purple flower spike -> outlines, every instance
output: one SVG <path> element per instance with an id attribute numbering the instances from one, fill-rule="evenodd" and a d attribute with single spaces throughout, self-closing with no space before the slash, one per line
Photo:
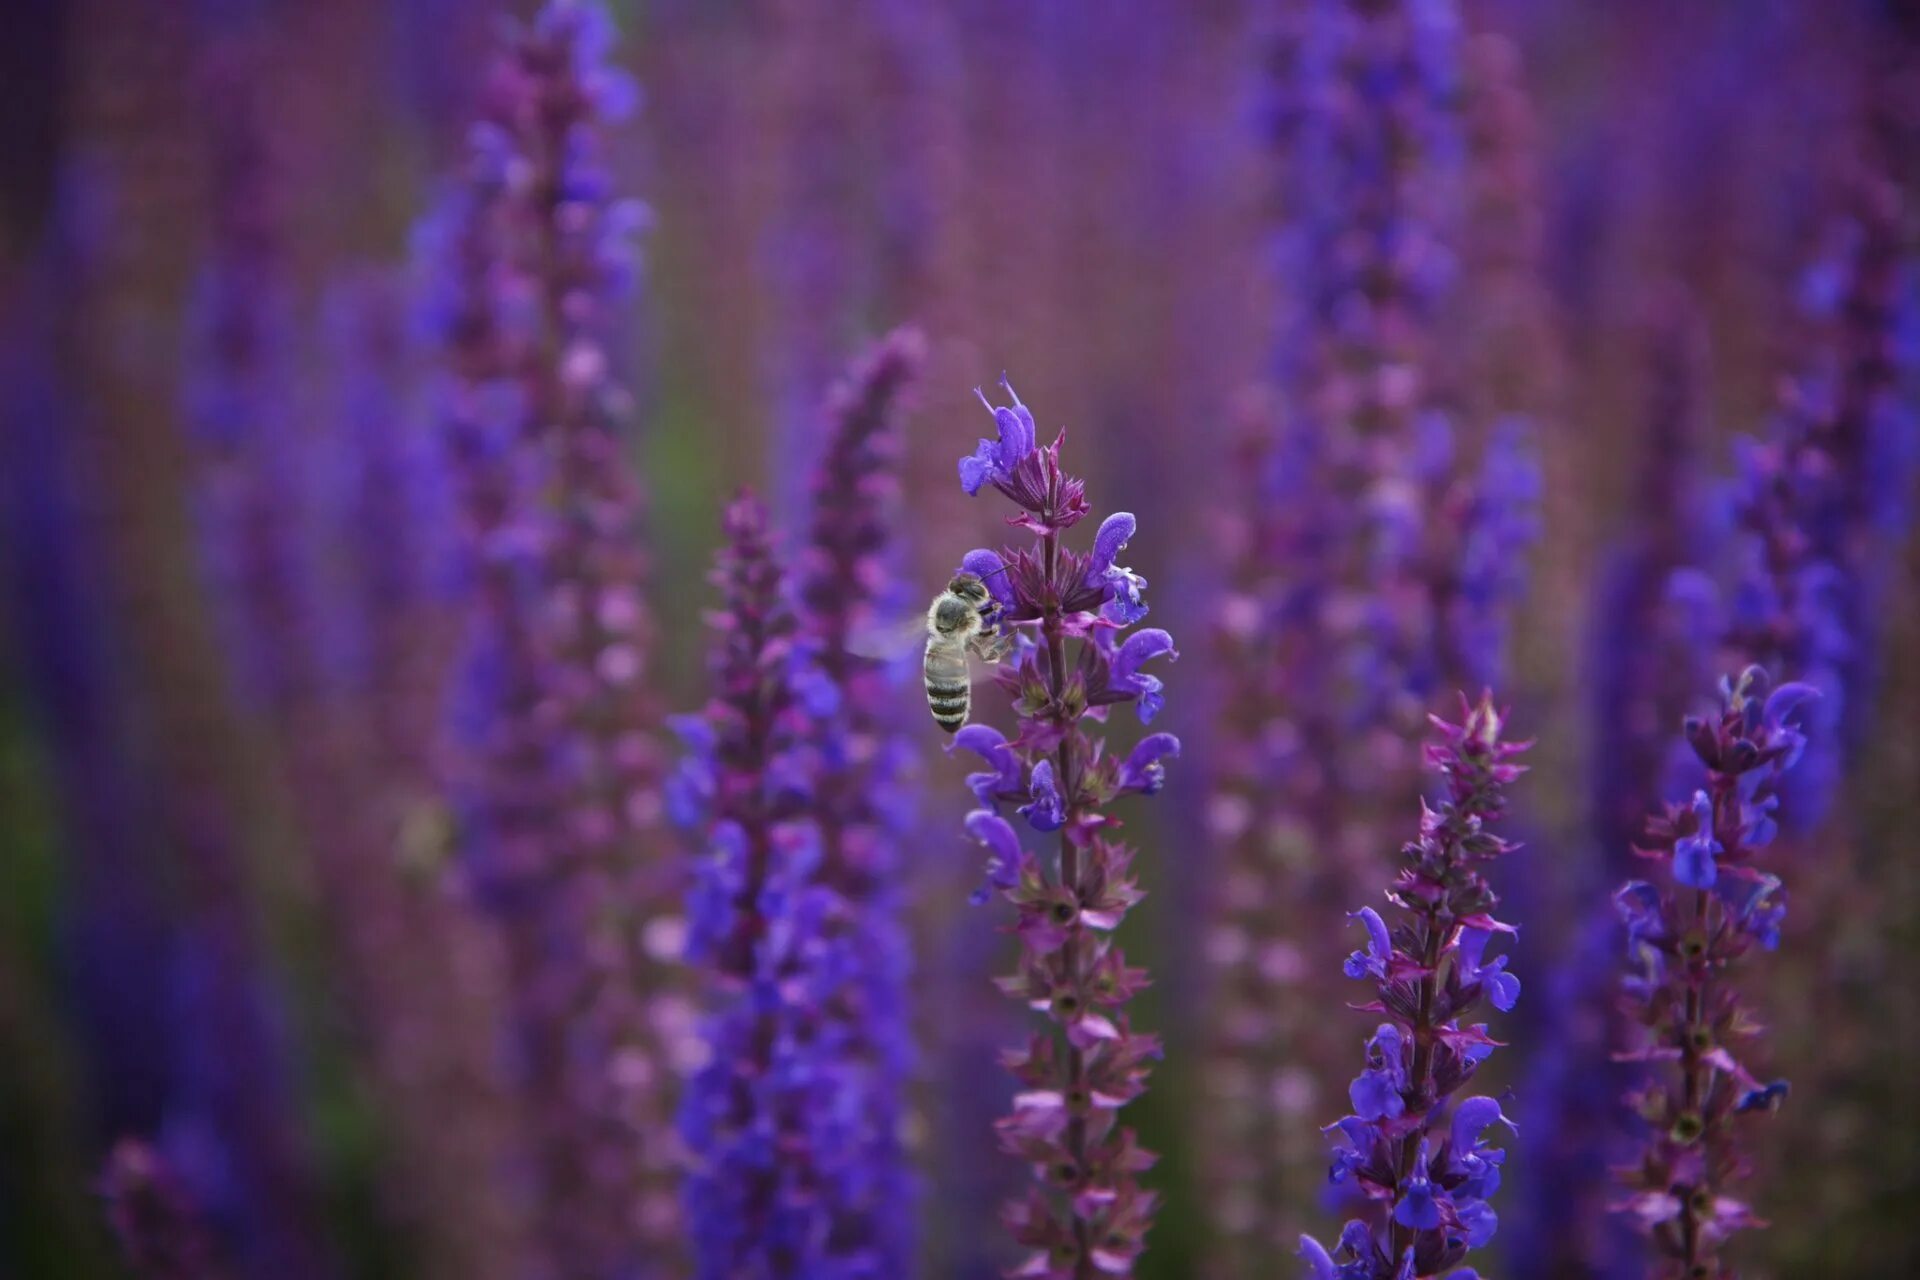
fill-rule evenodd
<path id="1" fill-rule="evenodd" d="M 1038 448 L 1031 414 L 1015 399 L 1012 409 L 994 409 L 1000 435 L 960 464 L 969 494 L 990 482 L 1019 509 L 1008 523 L 1033 533 L 1037 546 L 1015 552 L 974 551 L 962 563 L 983 577 L 1005 565 L 1011 568 L 988 582 L 1028 647 L 997 683 L 1011 697 L 1020 728 L 1013 738 L 978 723 L 961 729 L 952 745 L 979 753 L 989 767 L 966 780 L 982 807 L 967 816 L 967 833 L 990 850 L 988 882 L 1014 909 L 1022 954 L 1017 972 L 998 981 L 1006 993 L 1046 1018 L 1046 1030 L 1006 1057 L 1019 1082 L 1012 1112 L 997 1125 L 1001 1147 L 1034 1172 L 1034 1183 L 1002 1215 L 1027 1258 L 1012 1274 L 1046 1280 L 1131 1276 L 1153 1213 L 1154 1197 L 1138 1181 L 1154 1160 L 1120 1122 L 1121 1109 L 1142 1093 L 1158 1041 L 1132 1029 L 1124 1008 L 1148 978 L 1127 963 L 1111 938 L 1141 894 L 1130 875 L 1133 851 L 1110 835 L 1117 825 L 1106 812 L 1119 795 L 1157 793 L 1181 744 L 1169 733 L 1150 734 L 1119 760 L 1095 734 L 1105 705 L 1137 700 L 1144 721 L 1161 707 L 1161 683 L 1139 672 L 1141 662 L 1173 651 L 1171 638 L 1160 630 L 1119 637 L 1139 617 L 1138 579 L 1113 563 L 1135 528 L 1131 515 L 1104 520 L 1085 557 L 1063 546 L 1061 536 L 1089 511 L 1083 483 L 1060 467 L 1061 441 Z M 1011 800 L 1034 831 L 1059 834 L 1058 858 L 1028 857 L 1013 826 L 992 811 Z"/>
<path id="2" fill-rule="evenodd" d="M 1855 169 L 1823 234 L 1796 327 L 1802 360 L 1781 382 L 1776 407 L 1759 438 L 1740 450 L 1730 492 L 1735 538 L 1733 580 L 1723 584 L 1728 605 L 1720 636 L 1723 653 L 1814 684 L 1825 696 L 1803 716 L 1815 737 L 1811 758 L 1785 783 L 1788 814 L 1799 835 L 1815 829 L 1839 794 L 1849 755 L 1871 738 L 1888 573 L 1911 523 L 1916 434 L 1911 392 L 1915 298 L 1903 203 L 1889 153 Z"/>
<path id="3" fill-rule="evenodd" d="M 1371 907 L 1351 914 L 1368 930 L 1368 949 L 1349 956 L 1346 973 L 1374 981 L 1380 998 L 1366 1008 L 1390 1014 L 1367 1042 L 1364 1068 L 1348 1089 L 1354 1113 L 1329 1128 L 1340 1134 L 1334 1177 L 1357 1182 L 1376 1217 L 1350 1219 L 1340 1240 L 1341 1277 L 1376 1278 L 1396 1254 L 1402 1259 L 1396 1274 L 1454 1274 L 1464 1249 L 1487 1244 L 1498 1223 L 1486 1200 L 1497 1189 L 1504 1152 L 1481 1145 L 1483 1131 L 1506 1118 L 1493 1098 L 1469 1097 L 1455 1107 L 1437 1168 L 1431 1157 L 1449 1096 L 1466 1084 L 1494 1046 L 1484 1024 L 1461 1025 L 1483 995 L 1504 1010 L 1517 994 L 1517 981 L 1504 973 L 1505 957 L 1482 963 L 1492 933 L 1512 930 L 1492 917 L 1498 900 L 1478 867 L 1516 848 L 1493 829 L 1505 809 L 1504 786 L 1523 771 L 1513 760 L 1525 747 L 1503 741 L 1504 722 L 1488 695 L 1456 724 L 1437 720 L 1426 758 L 1447 780 L 1447 796 L 1434 808 L 1423 808 L 1419 839 L 1404 847 L 1405 861 L 1389 898 L 1403 918 L 1396 931 Z M 1445 1259 L 1443 1267 L 1415 1272 L 1415 1259 Z"/>
<path id="4" fill-rule="evenodd" d="M 790 583 L 772 550 L 764 510 L 744 496 L 729 506 L 718 572 L 724 607 L 716 616 L 709 666 L 714 693 L 703 714 L 712 729 L 717 786 L 696 850 L 699 873 L 688 901 L 688 955 L 705 981 L 704 1062 L 686 1084 L 678 1119 L 688 1155 L 683 1194 L 698 1276 L 753 1274 L 772 1255 L 787 1258 L 794 1275 L 846 1274 L 900 1258 L 908 1239 L 894 1218 L 908 1189 L 894 1119 L 904 1052 L 898 1009 L 873 1005 L 898 999 L 883 968 L 905 962 L 870 901 L 855 896 L 845 809 L 825 798 L 836 771 L 824 749 L 842 716 L 822 725 L 811 709 L 800 681 L 803 626 L 790 607 Z M 992 814 L 972 828 L 995 840 Z"/>
<path id="5" fill-rule="evenodd" d="M 1810 696 L 1805 686 L 1785 685 L 1770 692 L 1768 675 L 1757 665 L 1721 683 L 1722 707 L 1717 717 L 1687 720 L 1685 738 L 1706 769 L 1706 784 L 1686 806 L 1671 805 L 1648 821 L 1638 853 L 1666 868 L 1671 884 L 1631 881 L 1614 894 L 1615 907 L 1627 925 L 1629 969 L 1621 988 L 1644 1033 L 1625 1059 L 1642 1065 L 1643 1076 L 1626 1101 L 1647 1123 L 1646 1149 L 1630 1169 L 1629 1193 L 1613 1207 L 1645 1232 L 1664 1274 L 1728 1275 L 1719 1248 L 1733 1232 L 1762 1225 L 1745 1205 L 1727 1194 L 1752 1163 L 1740 1143 L 1746 1116 L 1767 1114 L 1786 1093 L 1785 1081 L 1762 1088 L 1743 1060 L 1763 1026 L 1742 998 L 1739 975 L 1752 948 L 1778 945 L 1780 878 L 1754 865 L 1772 838 L 1782 779 L 1806 746 L 1804 732 L 1786 718 Z"/>
<path id="6" fill-rule="evenodd" d="M 1368 851 L 1393 847 L 1382 827 L 1418 794 L 1417 713 L 1450 689 L 1501 685 L 1513 607 L 1526 588 L 1529 544 L 1538 536 L 1541 476 L 1525 426 L 1495 419 L 1458 431 L 1457 412 L 1507 409 L 1483 396 L 1494 382 L 1451 370 L 1461 342 L 1448 328 L 1456 277 L 1488 223 L 1456 216 L 1467 148 L 1461 108 L 1485 99 L 1506 123 L 1526 116 L 1526 94 L 1509 71 L 1497 88 L 1469 74 L 1480 37 L 1467 38 L 1454 0 L 1309 1 L 1277 9 L 1261 43 L 1260 128 L 1281 217 L 1267 238 L 1278 305 L 1262 385 L 1248 389 L 1222 517 L 1228 583 L 1209 666 L 1223 685 L 1223 736 L 1208 816 L 1216 844 L 1208 954 L 1213 979 L 1202 1153 L 1218 1254 L 1199 1269 L 1227 1275 L 1265 1275 L 1315 1200 L 1308 1117 L 1295 1092 L 1249 1082 L 1334 1078 L 1348 1046 L 1332 1020 L 1310 1015 L 1288 956 L 1346 954 L 1332 930 L 1345 923 L 1312 904 L 1364 902 L 1375 881 Z M 1385 1243 L 1377 1256 L 1338 1255 L 1368 1280 L 1385 1280 L 1403 1250 Z"/>
<path id="7" fill-rule="evenodd" d="M 915 1184 L 902 1135 L 912 1054 L 909 1024 L 911 965 L 902 857 L 910 822 L 910 747 L 905 739 L 898 686 L 850 650 L 850 640 L 897 606 L 888 584 L 899 579 L 901 420 L 917 383 L 927 344 L 916 330 L 900 328 L 873 344 L 829 391 L 819 415 L 826 426 L 824 451 L 810 480 L 810 524 L 797 584 L 802 637 L 789 660 L 811 735 L 810 750 L 796 754 L 812 774 L 822 862 L 803 894 L 807 924 L 795 934 L 818 952 L 813 992 L 821 1003 L 806 1030 L 818 1047 L 806 1067 L 820 1083 L 811 1141 L 803 1157 L 833 1225 L 830 1246 L 814 1266 L 890 1273 L 906 1270 L 913 1252 Z M 834 1105 L 846 1095 L 863 1099 L 854 1111 Z"/>

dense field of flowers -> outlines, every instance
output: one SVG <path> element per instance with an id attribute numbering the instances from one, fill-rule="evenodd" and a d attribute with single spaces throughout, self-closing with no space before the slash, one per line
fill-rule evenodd
<path id="1" fill-rule="evenodd" d="M 1920 1012 L 1908 967 L 1920 954 L 1920 557 L 1920 9 L 1894 0 L 1128 0 L 74 0 L 10 20 L 0 325 L 0 1275 L 28 1280 L 631 1280 L 1703 1278 L 1920 1275 Z"/>

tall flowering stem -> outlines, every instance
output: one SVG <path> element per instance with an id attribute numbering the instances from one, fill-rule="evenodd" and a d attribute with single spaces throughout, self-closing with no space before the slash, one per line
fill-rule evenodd
<path id="1" fill-rule="evenodd" d="M 860 1004 L 872 991 L 859 978 L 858 904 L 847 897 L 843 861 L 828 856 L 819 819 L 818 753 L 823 724 L 838 713 L 838 690 L 819 671 L 791 606 L 788 580 L 770 545 L 765 508 L 748 496 L 729 506 L 716 581 L 723 593 L 710 664 L 715 693 L 704 712 L 675 722 L 690 750 L 670 789 L 672 810 L 701 840 L 696 872 L 689 891 L 687 960 L 703 975 L 707 1012 L 700 1029 L 707 1059 L 690 1080 L 679 1117 L 690 1160 L 683 1192 L 698 1276 L 712 1278 L 894 1275 L 900 1234 L 884 1223 L 899 1169 L 867 1163 L 885 1150 L 871 1107 L 884 1104 L 885 1069 L 860 1044 Z"/>
<path id="2" fill-rule="evenodd" d="M 850 1161 L 838 1171 L 836 1238 L 870 1252 L 888 1274 L 911 1267 L 913 1189 L 900 1133 L 911 1053 L 906 1000 L 910 963 L 900 849 L 911 818 L 908 778 L 910 751 L 902 729 L 903 690 L 885 669 L 855 656 L 849 647 L 898 603 L 891 594 L 898 551 L 900 440 L 898 422 L 925 360 L 925 341 L 915 329 L 900 329 L 879 341 L 828 394 L 824 455 L 812 478 L 811 525 L 797 580 L 798 607 L 819 672 L 835 689 L 840 713 L 816 720 L 818 778 L 815 810 L 824 852 L 818 880 L 836 908 L 822 923 L 822 937 L 843 959 L 844 984 L 823 1011 L 837 1047 L 843 1086 L 859 1098 L 830 1144 Z"/>
<path id="3" fill-rule="evenodd" d="M 458 474 L 478 606 L 466 725 L 475 760 L 466 791 L 467 871 L 502 928 L 514 987 L 514 1069 L 537 1126 L 529 1167 L 545 1265 L 559 1275 L 596 1277 L 671 1270 L 678 1223 L 672 1133 L 665 1104 L 685 1013 L 658 985 L 677 941 L 677 871 L 662 849 L 654 709 L 646 694 L 650 643 L 637 486 L 624 464 L 620 437 L 631 399 L 612 373 L 611 333 L 634 268 L 628 242 L 642 215 L 638 204 L 615 198 L 600 159 L 601 130 L 633 107 L 634 85 L 607 62 L 614 28 L 598 5 L 555 0 L 513 38 L 491 74 L 463 191 L 436 233 L 446 276 L 437 301 L 451 367 L 444 412 L 450 454 Z"/>
<path id="4" fill-rule="evenodd" d="M 1629 967 L 1623 987 L 1625 1003 L 1643 1030 L 1640 1043 L 1622 1057 L 1641 1065 L 1649 1076 L 1627 1099 L 1649 1127 L 1645 1150 L 1637 1166 L 1623 1172 L 1631 1193 L 1618 1207 L 1647 1232 L 1666 1276 L 1732 1277 L 1719 1248 L 1736 1230 L 1765 1225 L 1730 1191 L 1748 1170 L 1739 1135 L 1748 1118 L 1775 1110 L 1788 1090 L 1784 1080 L 1761 1084 L 1741 1057 L 1763 1030 L 1736 985 L 1753 947 L 1776 948 L 1786 907 L 1780 878 L 1759 863 L 1776 836 L 1781 778 L 1801 757 L 1808 740 L 1792 720 L 1814 690 L 1799 682 L 1772 687 L 1765 669 L 1755 666 L 1722 683 L 1719 715 L 1686 720 L 1685 737 L 1705 771 L 1706 783 L 1691 799 L 1650 819 L 1639 855 L 1658 871 L 1657 880 L 1631 880 L 1615 893 L 1615 907 L 1627 930 Z"/>
<path id="5" fill-rule="evenodd" d="M 1156 1201 L 1136 1180 L 1154 1159 L 1119 1120 L 1120 1109 L 1143 1092 L 1149 1062 L 1160 1055 L 1158 1038 L 1132 1030 L 1124 1007 L 1148 980 L 1113 943 L 1112 934 L 1141 894 L 1129 873 L 1134 850 L 1112 837 L 1119 825 L 1108 809 L 1123 794 L 1157 792 L 1179 741 L 1168 733 L 1149 733 L 1124 759 L 1107 753 L 1103 727 L 1111 706 L 1130 703 L 1145 724 L 1163 707 L 1162 682 L 1141 668 L 1151 658 L 1177 656 L 1165 630 L 1133 628 L 1145 614 L 1144 580 L 1115 562 L 1137 525 L 1130 513 L 1105 518 L 1086 553 L 1069 550 L 1061 537 L 1090 513 L 1083 482 L 1060 467 L 1064 433 L 1050 446 L 1038 447 L 1033 416 L 1002 380 L 1012 406 L 991 408 L 999 436 L 959 463 L 963 487 L 972 495 L 989 484 L 1019 509 L 1008 522 L 1034 535 L 1026 549 L 969 552 L 962 567 L 984 578 L 992 592 L 992 623 L 1013 645 L 996 679 L 1019 720 L 1014 739 L 982 723 L 961 728 L 953 745 L 980 753 L 988 767 L 967 779 L 981 806 L 965 817 L 967 833 L 989 850 L 989 882 L 1016 910 L 1021 963 L 1000 987 L 1046 1018 L 1050 1028 L 1005 1057 L 1023 1088 L 998 1128 L 1002 1147 L 1031 1166 L 1035 1185 L 1004 1214 L 1015 1239 L 1031 1253 L 1015 1274 L 1062 1279 L 1132 1275 Z M 1057 858 L 1035 857 L 1000 810 L 1008 804 L 1034 833 L 1058 836 Z"/>
<path id="6" fill-rule="evenodd" d="M 1525 770 L 1514 760 L 1528 745 L 1504 740 L 1504 717 L 1485 694 L 1455 725 L 1436 717 L 1425 761 L 1445 779 L 1446 793 L 1436 809 L 1422 806 L 1420 837 L 1402 847 L 1403 864 L 1386 896 L 1395 921 L 1366 906 L 1350 916 L 1366 930 L 1365 947 L 1350 954 L 1344 972 L 1377 985 L 1378 998 L 1358 1008 L 1384 1017 L 1366 1044 L 1366 1067 L 1348 1089 L 1353 1112 L 1328 1128 L 1338 1138 L 1331 1178 L 1357 1185 L 1367 1204 L 1365 1215 L 1348 1220 L 1332 1253 L 1311 1237 L 1301 1237 L 1301 1251 L 1318 1280 L 1413 1280 L 1417 1277 L 1475 1275 L 1459 1267 L 1469 1251 L 1490 1241 L 1498 1222 L 1488 1202 L 1498 1185 L 1505 1152 L 1482 1141 L 1488 1127 L 1508 1121 L 1495 1098 L 1476 1095 L 1448 1105 L 1497 1046 L 1485 1023 L 1463 1023 L 1485 999 L 1504 1012 L 1514 1007 L 1520 988 L 1502 956 L 1487 960 L 1486 949 L 1497 937 L 1517 931 L 1492 915 L 1499 901 L 1479 867 L 1518 848 L 1492 829 L 1506 810 L 1505 788 Z"/>

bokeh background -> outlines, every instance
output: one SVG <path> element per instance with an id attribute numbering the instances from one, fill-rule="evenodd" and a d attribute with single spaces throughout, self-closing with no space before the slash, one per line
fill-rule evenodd
<path id="1" fill-rule="evenodd" d="M 0 311 L 4 318 L 0 675 L 0 1274 L 44 1280 L 120 1275 L 95 1183 L 116 1138 L 180 1134 L 183 1114 L 245 1107 L 273 1180 L 218 1199 L 234 1215 L 278 1213 L 310 1276 L 492 1275 L 483 1196 L 454 1229 L 419 1208 L 485 1173 L 494 1141 L 486 978 L 448 938 L 485 929 L 461 913 L 440 786 L 458 593 L 436 577 L 446 534 L 428 517 L 389 537 L 365 502 L 374 458 L 431 459 L 435 445 L 420 226 L 460 167 L 503 6 L 472 0 L 18 0 L 0 42 Z M 961 551 L 994 537 L 995 514 L 959 493 L 952 466 L 990 424 L 971 392 L 1007 371 L 1046 429 L 1064 425 L 1099 509 L 1137 512 L 1134 565 L 1154 583 L 1155 618 L 1184 641 L 1166 722 L 1189 746 L 1163 802 L 1133 819 L 1149 901 L 1129 923 L 1131 953 L 1157 975 L 1137 1021 L 1165 1033 L 1170 1050 L 1136 1115 L 1165 1201 L 1141 1276 L 1211 1275 L 1218 1228 L 1208 1206 L 1208 798 L 1222 699 L 1208 644 L 1230 555 L 1215 524 L 1287 299 L 1270 242 L 1287 217 L 1269 108 L 1277 6 L 1229 1 L 621 0 L 615 58 L 643 87 L 640 111 L 605 138 L 613 185 L 646 201 L 640 279 L 618 321 L 615 363 L 637 400 L 625 458 L 647 494 L 660 705 L 690 711 L 704 700 L 706 575 L 726 497 L 750 484 L 796 532 L 825 389 L 869 340 L 910 321 L 929 352 L 903 439 L 909 595 L 929 595 Z M 1610 556 L 1734 467 L 1733 438 L 1763 430 L 1810 349 L 1805 295 L 1862 162 L 1906 196 L 1899 243 L 1913 247 L 1920 162 L 1920 14 L 1907 4 L 1814 0 L 1466 0 L 1458 17 L 1464 217 L 1439 366 L 1470 419 L 1530 415 L 1546 492 L 1502 698 L 1538 747 L 1520 805 L 1539 929 L 1516 953 L 1535 998 L 1606 854 L 1591 798 L 1610 751 L 1597 635 Z M 1920 1024 L 1910 975 L 1920 937 L 1920 690 L 1916 547 L 1887 545 L 1873 732 L 1852 753 L 1831 820 L 1785 873 L 1832 889 L 1762 967 L 1773 1063 L 1796 1087 L 1762 1154 L 1754 1199 L 1773 1227 L 1742 1245 L 1746 1276 L 1897 1276 L 1920 1266 Z M 993 1215 L 1020 1172 L 994 1152 L 989 1124 L 1006 1100 L 993 1057 L 1020 1025 L 987 980 L 1006 960 L 993 908 L 967 905 L 978 858 L 954 827 L 968 796 L 927 727 L 909 869 L 919 1052 L 913 1132 L 925 1275 L 988 1275 L 1008 1260 Z M 224 263 L 257 314 L 237 432 L 196 430 L 216 349 L 197 327 L 209 265 Z M 357 1024 L 358 987 L 390 981 L 437 1040 L 431 1075 L 398 1080 Z M 184 1007 L 239 974 L 259 1061 L 206 1037 L 183 1047 Z M 295 584 L 238 632 L 221 585 L 254 570 Z M 1287 996 L 1354 1025 L 1333 953 Z M 1506 1229 L 1487 1275 L 1577 1275 Z M 1522 1124 L 1550 1020 L 1502 1068 Z M 203 536 L 210 502 L 276 485 L 217 545 Z M 1315 1116 L 1336 1118 L 1344 1077 L 1307 1083 Z M 205 920 L 227 941 L 183 956 Z M 1310 1189 L 1297 1211 L 1328 1237 Z M 366 875 L 400 886 L 362 903 Z M 371 859 L 337 870 L 342 842 Z"/>

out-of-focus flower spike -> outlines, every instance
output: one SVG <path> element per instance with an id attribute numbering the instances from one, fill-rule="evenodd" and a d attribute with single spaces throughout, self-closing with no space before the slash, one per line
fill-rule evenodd
<path id="1" fill-rule="evenodd" d="M 602 129 L 635 101 L 624 74 L 608 62 L 615 31 L 603 6 L 588 0 L 551 0 L 528 24 L 511 29 L 487 81 L 463 184 L 421 243 L 441 260 L 431 307 L 445 350 L 440 412 L 464 519 L 463 556 L 476 604 L 462 715 L 467 769 L 456 792 L 463 825 L 462 871 L 504 939 L 513 990 L 511 1066 L 534 1123 L 522 1171 L 544 1266 L 562 1275 L 670 1275 L 678 1266 L 677 1146 L 668 1110 L 673 1078 L 692 1061 L 687 1007 L 668 982 L 680 932 L 681 867 L 666 845 L 650 673 L 652 640 L 639 489 L 627 467 L 622 434 L 633 400 L 617 378 L 612 355 L 617 304 L 634 283 L 637 206 L 616 197 L 602 158 Z"/>
<path id="2" fill-rule="evenodd" d="M 809 1156 L 833 1235 L 831 1251 L 853 1264 L 888 1273 L 908 1270 L 913 1251 L 915 1186 L 904 1148 L 905 1097 L 912 1056 L 908 1017 L 911 970 L 902 848 L 914 801 L 903 721 L 904 691 L 890 672 L 850 653 L 848 640 L 895 610 L 903 518 L 900 506 L 901 420 L 912 404 L 927 346 L 917 329 L 903 328 L 888 334 L 861 356 L 826 398 L 824 451 L 811 483 L 810 534 L 802 555 L 797 594 L 805 651 L 812 656 L 814 681 L 834 691 L 834 705 L 808 705 L 817 754 L 814 816 L 822 836 L 823 863 L 812 890 L 829 909 L 816 944 L 840 989 L 823 991 L 810 1038 L 822 1051 L 811 1069 L 821 1082 Z M 862 1098 L 852 1112 L 833 1108 L 836 1100 Z"/>

